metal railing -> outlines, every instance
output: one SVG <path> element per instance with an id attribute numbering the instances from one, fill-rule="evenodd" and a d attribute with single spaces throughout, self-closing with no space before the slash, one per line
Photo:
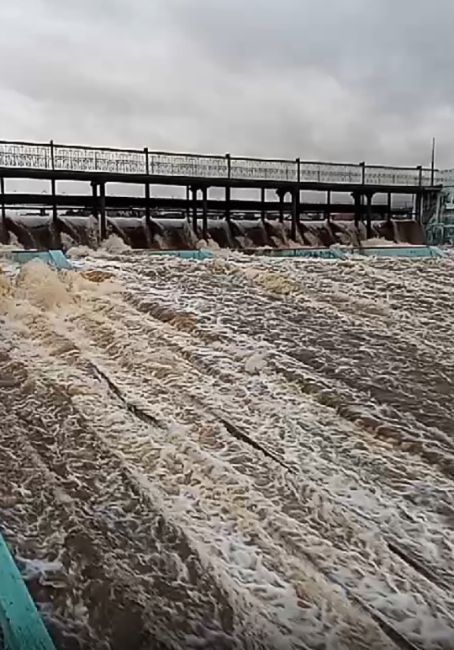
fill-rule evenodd
<path id="1" fill-rule="evenodd" d="M 365 163 L 337 163 L 295 160 L 234 157 L 230 155 L 205 155 L 151 151 L 147 148 L 141 149 L 121 149 L 58 144 L 0 141 L 0 167 L 46 171 L 96 172 L 174 177 L 191 177 L 205 179 L 242 180 L 252 180 L 276 182 L 303 182 L 343 184 L 362 184 L 382 186 L 405 186 L 426 187 L 444 183 L 454 173 L 435 171 L 422 167 L 408 167 L 369 165 Z"/>

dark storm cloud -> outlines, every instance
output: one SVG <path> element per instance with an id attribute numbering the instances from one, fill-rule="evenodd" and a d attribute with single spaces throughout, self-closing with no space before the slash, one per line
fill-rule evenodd
<path id="1" fill-rule="evenodd" d="M 431 137 L 438 137 L 441 164 L 454 163 L 454 85 L 449 82 L 454 60 L 451 38 L 454 21 L 454 6 L 450 0 L 378 0 L 176 0 L 79 0 L 70 3 L 57 0 L 5 0 L 0 7 L 3 37 L 0 41 L 0 120 L 2 137 L 47 139 L 164 148 L 326 159 L 383 161 L 415 164 L 428 161 Z"/>

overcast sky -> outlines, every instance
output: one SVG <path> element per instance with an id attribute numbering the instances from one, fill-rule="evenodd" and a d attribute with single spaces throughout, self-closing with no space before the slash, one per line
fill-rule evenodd
<path id="1" fill-rule="evenodd" d="M 177 150 L 318 159 L 412 164 L 429 163 L 432 135 L 438 139 L 438 165 L 454 167 L 454 4 L 451 0 L 0 0 L 0 139 L 26 139 Z"/>

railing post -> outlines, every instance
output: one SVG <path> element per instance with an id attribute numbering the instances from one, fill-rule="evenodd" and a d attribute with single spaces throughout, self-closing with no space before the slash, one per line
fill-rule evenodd
<path id="1" fill-rule="evenodd" d="M 52 220 L 54 225 L 56 224 L 58 215 L 57 207 L 56 190 L 56 181 L 53 175 L 55 170 L 55 162 L 54 143 L 52 139 L 50 142 L 51 164 L 52 175 L 51 178 L 51 184 L 52 206 Z"/>
<path id="2" fill-rule="evenodd" d="M 54 147 L 54 143 L 52 139 L 50 142 L 50 146 L 51 164 L 51 168 L 53 172 L 55 168 Z"/>
<path id="3" fill-rule="evenodd" d="M 146 221 L 147 227 L 149 227 L 151 215 L 150 206 L 150 184 L 148 180 L 149 172 L 149 151 L 147 147 L 144 148 L 145 162 L 145 171 L 147 178 L 145 185 L 145 207 Z"/>
<path id="4" fill-rule="evenodd" d="M 416 168 L 418 172 L 418 190 L 416 194 L 415 209 L 415 215 L 416 219 L 420 222 L 422 221 L 422 195 L 421 191 L 422 185 L 422 166 L 420 165 Z"/>
<path id="5" fill-rule="evenodd" d="M 417 168 L 418 172 L 419 172 L 418 177 L 418 183 L 419 187 L 422 187 L 422 184 L 423 170 L 421 165 L 420 164 Z"/>
<path id="6" fill-rule="evenodd" d="M 228 183 L 225 188 L 225 218 L 227 222 L 230 222 L 231 214 L 231 188 L 229 182 L 231 178 L 231 156 L 229 152 L 225 155 L 227 163 L 227 177 Z"/>
<path id="7" fill-rule="evenodd" d="M 301 164 L 300 157 L 296 158 L 297 172 L 297 181 L 296 186 L 292 195 L 292 223 L 291 227 L 292 233 L 292 239 L 296 242 L 296 236 L 300 221 L 300 193 L 301 171 Z"/>
<path id="8" fill-rule="evenodd" d="M 230 153 L 227 153 L 225 156 L 227 163 L 227 177 L 230 181 L 231 177 L 231 157 Z"/>
<path id="9" fill-rule="evenodd" d="M 436 140 L 434 137 L 432 141 L 431 163 L 431 177 L 430 175 L 431 181 L 431 187 L 435 186 L 434 185 L 435 175 L 435 158 Z"/>
<path id="10" fill-rule="evenodd" d="M 361 184 L 363 185 L 365 184 L 366 176 L 366 163 L 363 161 L 359 163 L 359 165 L 361 168 Z"/>

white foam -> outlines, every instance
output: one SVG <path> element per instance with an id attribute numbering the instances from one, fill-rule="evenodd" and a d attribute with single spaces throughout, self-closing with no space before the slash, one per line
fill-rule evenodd
<path id="1" fill-rule="evenodd" d="M 161 558 L 169 556 L 183 594 L 190 632 L 170 627 L 166 637 L 177 647 L 230 641 L 234 633 L 254 647 L 314 647 L 327 641 L 335 648 L 395 648 L 394 644 L 358 604 L 358 599 L 419 647 L 451 649 L 454 627 L 452 591 L 454 536 L 447 514 L 454 494 L 452 479 L 442 466 L 449 450 L 450 401 L 444 400 L 454 357 L 450 333 L 454 301 L 450 262 L 366 260 L 327 264 L 317 259 L 300 263 L 240 257 L 198 263 L 121 251 L 119 257 L 108 251 L 85 258 L 86 267 L 113 274 L 107 282 L 92 282 L 75 272 L 55 272 L 34 260 L 15 277 L 1 275 L 0 310 L 12 364 L 23 365 L 28 375 L 18 377 L 17 392 L 3 437 L 8 450 L 8 431 L 17 430 L 23 444 L 10 448 L 13 455 L 27 452 L 27 474 L 45 473 L 53 495 L 43 520 L 59 507 L 107 523 L 109 535 L 98 532 L 106 571 L 137 580 L 137 597 L 149 626 L 156 607 L 174 613 L 175 602 L 153 583 L 165 582 L 166 574 L 146 573 L 150 563 L 157 572 L 162 565 L 144 560 L 140 576 L 135 573 L 137 553 L 149 554 L 147 546 L 136 546 L 149 525 L 131 515 L 131 503 L 119 497 L 131 483 L 169 527 L 173 526 L 233 610 L 234 631 L 224 630 L 216 616 L 207 624 L 199 605 L 214 596 L 190 583 L 194 566 L 163 531 L 157 541 L 148 533 Z M 36 452 L 21 419 L 30 409 L 43 428 L 49 455 Z M 102 444 L 103 454 L 94 484 L 87 480 L 92 438 Z M 40 498 L 15 483 L 10 490 L 20 506 Z M 20 541 L 32 535 L 16 518 L 10 533 Z M 98 500 L 81 502 L 73 486 L 80 484 Z M 73 411 L 62 419 L 58 394 L 69 400 Z M 69 473 L 60 476 L 50 461 L 55 453 Z M 107 474 L 103 465 L 114 457 L 122 470 Z M 78 419 L 90 427 L 72 441 Z M 38 533 L 44 552 L 57 542 Z M 122 536 L 120 524 L 130 516 L 130 536 Z M 430 580 L 412 566 L 417 563 L 436 576 Z M 393 544 L 413 559 L 407 562 L 388 546 Z M 79 619 L 90 619 L 82 602 Z M 434 420 L 431 425 L 424 419 L 423 406 Z M 241 439 L 254 440 L 259 449 Z"/>

